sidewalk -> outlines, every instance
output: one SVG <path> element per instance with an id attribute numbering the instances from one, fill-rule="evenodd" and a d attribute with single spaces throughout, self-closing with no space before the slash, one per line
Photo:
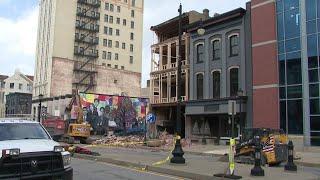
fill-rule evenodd
<path id="1" fill-rule="evenodd" d="M 140 169 L 145 168 L 150 171 L 156 172 L 193 179 L 220 179 L 213 177 L 213 174 L 225 172 L 229 164 L 217 160 L 221 157 L 219 156 L 207 156 L 192 154 L 197 152 L 201 149 L 204 154 L 208 148 L 206 147 L 198 147 L 198 151 L 196 148 L 186 148 L 190 153 L 185 153 L 186 165 L 173 165 L 168 162 L 158 166 L 152 166 L 152 164 L 158 161 L 163 160 L 170 154 L 164 151 L 154 151 L 142 149 L 115 148 L 109 147 L 97 146 L 88 148 L 101 154 L 101 156 L 95 157 L 75 154 L 75 158 L 82 158 L 100 161 Z M 262 167 L 265 171 L 265 176 L 258 179 L 268 179 L 273 180 L 275 176 L 278 179 L 288 179 L 292 180 L 299 179 L 320 179 L 320 177 L 308 171 L 301 167 L 299 167 L 298 173 L 293 173 L 285 172 L 282 167 Z M 253 166 L 252 165 L 236 164 L 236 174 L 243 176 L 243 179 L 256 179 L 258 178 L 250 176 L 250 171 Z M 220 146 L 217 150 L 221 152 Z"/>

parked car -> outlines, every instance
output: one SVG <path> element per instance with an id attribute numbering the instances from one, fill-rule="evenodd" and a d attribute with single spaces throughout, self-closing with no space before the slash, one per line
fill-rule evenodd
<path id="1" fill-rule="evenodd" d="M 73 169 L 71 166 L 71 156 L 69 152 L 65 151 L 63 147 L 53 140 L 49 134 L 40 123 L 26 120 L 0 119 L 0 179 L 64 179 L 66 180 L 73 179 Z"/>

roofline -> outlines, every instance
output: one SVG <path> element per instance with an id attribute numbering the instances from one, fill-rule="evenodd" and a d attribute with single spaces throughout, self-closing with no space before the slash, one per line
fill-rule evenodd
<path id="1" fill-rule="evenodd" d="M 179 16 L 177 16 L 175 17 L 170 19 L 157 25 L 153 26 L 150 27 L 150 30 L 153 31 L 157 31 L 158 27 L 159 29 L 160 27 L 165 25 L 169 23 L 174 21 L 178 21 L 179 20 Z M 186 12 L 182 14 L 182 18 L 189 17 L 189 12 Z"/>
<path id="2" fill-rule="evenodd" d="M 246 10 L 242 8 L 238 8 L 233 10 L 232 10 L 225 13 L 219 15 L 215 17 L 213 17 L 201 22 L 202 21 L 198 21 L 193 23 L 188 26 L 187 31 L 190 32 L 196 31 L 201 25 L 202 22 L 202 27 L 207 27 L 213 25 L 217 23 L 220 23 L 231 19 L 244 16 L 246 12 Z"/>

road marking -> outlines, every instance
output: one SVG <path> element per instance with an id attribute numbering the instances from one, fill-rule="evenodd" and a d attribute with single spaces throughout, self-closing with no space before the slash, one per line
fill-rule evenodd
<path id="1" fill-rule="evenodd" d="M 178 180 L 184 180 L 184 178 L 180 178 L 168 175 L 166 175 L 158 173 L 148 171 L 144 170 L 142 170 L 132 167 L 126 167 L 112 164 L 104 162 L 89 160 L 88 161 L 98 162 L 96 163 L 101 163 L 105 164 L 109 166 L 116 167 L 123 169 L 127 169 L 129 170 L 138 172 L 148 174 L 157 176 L 162 177 Z"/>

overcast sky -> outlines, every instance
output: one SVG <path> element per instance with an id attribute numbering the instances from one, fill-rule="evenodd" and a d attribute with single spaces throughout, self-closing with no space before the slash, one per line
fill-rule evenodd
<path id="1" fill-rule="evenodd" d="M 36 38 L 38 15 L 38 0 L 0 0 L 0 74 L 12 75 L 15 69 L 20 69 L 23 73 L 33 75 L 34 71 L 35 56 Z M 143 56 L 142 86 L 146 86 L 146 80 L 149 78 L 151 57 L 150 50 L 150 46 L 154 41 L 152 40 L 156 39 L 150 29 L 151 25 L 156 25 L 173 17 L 179 15 L 177 10 L 180 2 L 182 3 L 184 12 L 195 10 L 201 13 L 204 8 L 209 8 L 211 17 L 215 13 L 221 13 L 240 7 L 245 7 L 245 3 L 249 0 L 145 0 L 144 23 Z"/>

